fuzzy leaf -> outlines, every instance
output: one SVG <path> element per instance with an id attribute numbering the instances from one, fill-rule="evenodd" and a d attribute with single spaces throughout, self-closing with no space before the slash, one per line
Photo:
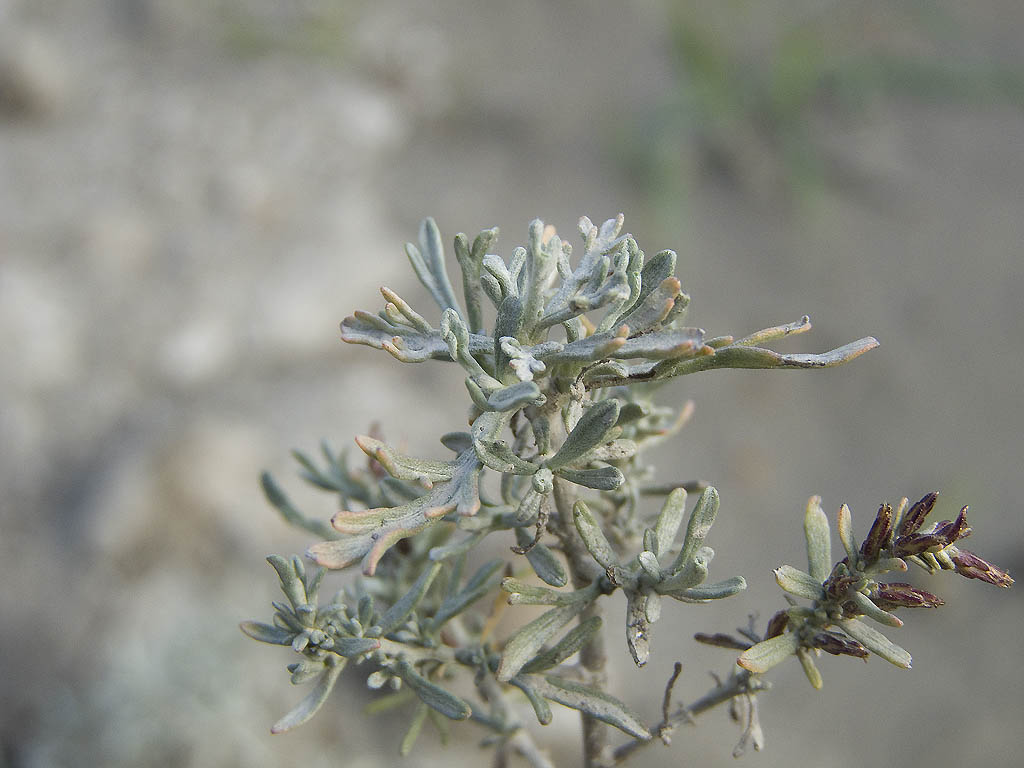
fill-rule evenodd
<path id="1" fill-rule="evenodd" d="M 865 615 L 877 622 L 887 626 L 895 627 L 899 627 L 903 626 L 903 621 L 893 614 L 886 611 L 879 607 L 869 598 L 861 592 L 851 591 L 848 596 L 852 599 L 858 610 Z"/>
<path id="2" fill-rule="evenodd" d="M 719 508 L 719 496 L 717 490 L 709 485 L 703 492 L 691 513 L 682 547 L 670 570 L 674 573 L 678 573 L 688 565 L 701 548 L 713 524 Z"/>
<path id="3" fill-rule="evenodd" d="M 820 690 L 823 686 L 823 680 L 819 671 L 813 660 L 813 656 L 809 650 L 805 648 L 799 648 L 797 651 L 797 656 L 808 680 L 814 689 Z"/>
<path id="4" fill-rule="evenodd" d="M 856 564 L 857 560 L 858 550 L 853 532 L 852 523 L 852 515 L 848 506 L 844 503 L 837 514 L 837 528 L 839 536 L 851 564 Z"/>
<path id="5" fill-rule="evenodd" d="M 451 618 L 457 615 L 481 598 L 497 586 L 505 563 L 499 559 L 483 565 L 468 582 L 462 591 L 445 599 L 431 619 L 431 625 L 436 628 L 440 627 Z"/>
<path id="6" fill-rule="evenodd" d="M 497 679 L 502 682 L 508 682 L 529 662 L 536 656 L 538 651 L 564 626 L 576 616 L 585 606 L 585 602 L 579 601 L 553 608 L 519 629 L 507 642 L 503 651 L 496 675 Z"/>
<path id="7" fill-rule="evenodd" d="M 543 587 L 528 584 L 512 577 L 507 577 L 501 581 L 501 588 L 509 593 L 508 604 L 513 605 L 517 604 L 532 605 L 564 605 L 589 599 L 593 597 L 595 593 L 593 589 L 588 587 L 570 592 L 560 592 Z"/>
<path id="8" fill-rule="evenodd" d="M 547 467 L 554 469 L 572 464 L 583 458 L 597 446 L 606 441 L 606 437 L 618 420 L 619 404 L 616 399 L 610 398 L 593 404 L 586 410 L 557 453 L 545 462 Z"/>
<path id="9" fill-rule="evenodd" d="M 387 610 L 378 623 L 381 629 L 382 634 L 386 635 L 401 626 L 425 596 L 430 586 L 443 564 L 439 562 L 434 562 L 425 569 L 410 589 Z"/>
<path id="10" fill-rule="evenodd" d="M 576 501 L 573 507 L 573 518 L 576 529 L 588 550 L 597 562 L 606 570 L 619 565 L 618 557 L 605 536 L 600 525 L 587 506 L 584 501 Z"/>
<path id="11" fill-rule="evenodd" d="M 709 584 L 704 584 L 686 589 L 682 594 L 689 600 L 698 601 L 703 601 L 719 599 L 730 597 L 745 589 L 747 585 L 745 579 L 739 575 L 722 581 Z"/>
<path id="12" fill-rule="evenodd" d="M 650 732 L 638 717 L 623 702 L 611 695 L 576 682 L 567 680 L 551 675 L 523 675 L 528 684 L 546 698 L 571 708 L 576 709 L 617 728 L 638 739 L 645 740 L 652 738 Z"/>
<path id="13" fill-rule="evenodd" d="M 760 674 L 767 671 L 795 653 L 800 646 L 800 638 L 796 633 L 788 632 L 760 642 L 743 652 L 737 661 L 740 666 L 755 674 Z"/>
<path id="14" fill-rule="evenodd" d="M 830 533 L 828 519 L 821 507 L 819 496 L 813 496 L 808 501 L 805 514 L 804 524 L 809 572 L 811 576 L 819 585 L 827 579 L 832 568 Z"/>
<path id="15" fill-rule="evenodd" d="M 674 305 L 676 297 L 681 293 L 681 285 L 678 279 L 672 275 L 665 278 L 649 293 L 627 314 L 619 318 L 618 323 L 628 325 L 631 335 L 643 333 L 660 325 L 667 316 Z"/>
<path id="16" fill-rule="evenodd" d="M 683 518 L 687 496 L 687 491 L 683 488 L 676 488 L 667 497 L 658 516 L 654 530 L 657 543 L 656 554 L 667 553 L 671 548 Z"/>
<path id="17" fill-rule="evenodd" d="M 411 752 L 426 720 L 430 709 L 426 704 L 421 701 L 417 706 L 407 731 L 401 742 L 399 753 L 403 757 L 407 757 Z"/>
<path id="18" fill-rule="evenodd" d="M 479 473 L 481 466 L 475 452 L 466 450 L 453 463 L 453 474 L 451 480 L 436 484 L 429 493 L 399 507 L 385 507 L 354 511 L 341 509 L 332 519 L 332 524 L 337 531 L 347 535 L 334 541 L 318 542 L 309 547 L 306 554 L 321 566 L 334 569 L 346 567 L 361 558 L 364 575 L 373 575 L 380 558 L 399 541 L 421 531 L 447 514 L 454 511 L 461 515 L 473 515 L 479 510 Z"/>
<path id="19" fill-rule="evenodd" d="M 415 692 L 422 702 L 449 718 L 455 720 L 465 720 L 473 713 L 469 704 L 457 696 L 419 674 L 408 660 L 401 659 L 395 664 L 394 671 Z"/>
<path id="20" fill-rule="evenodd" d="M 528 405 L 537 403 L 543 399 L 538 385 L 532 381 L 519 381 L 510 386 L 499 389 L 491 393 L 487 398 L 487 405 L 491 410 L 500 411 L 513 411 Z"/>
<path id="21" fill-rule="evenodd" d="M 278 734 L 286 732 L 308 721 L 319 709 L 327 699 L 345 665 L 341 662 L 327 668 L 318 679 L 314 688 L 294 709 L 278 721 L 271 729 L 271 733 Z"/>
<path id="22" fill-rule="evenodd" d="M 602 621 L 599 616 L 592 616 L 572 629 L 553 647 L 537 656 L 523 668 L 523 672 L 530 673 L 542 672 L 552 668 L 563 662 L 586 645 L 601 629 Z"/>
<path id="23" fill-rule="evenodd" d="M 450 480 L 453 474 L 454 462 L 420 459 L 402 455 L 383 442 L 367 436 L 357 436 L 354 440 L 365 454 L 378 462 L 393 478 L 418 482 L 429 488 L 436 482 Z"/>
<path id="24" fill-rule="evenodd" d="M 285 645 L 290 645 L 295 634 L 295 631 L 259 622 L 251 621 L 244 621 L 239 625 L 244 634 L 258 641 L 270 644 Z"/>
<path id="25" fill-rule="evenodd" d="M 525 694 L 531 705 L 538 720 L 541 725 L 549 725 L 552 719 L 552 711 L 546 699 L 538 693 L 534 687 L 530 684 L 528 676 L 520 674 L 513 678 L 510 683 L 519 688 Z"/>
<path id="26" fill-rule="evenodd" d="M 847 635 L 861 643 L 866 648 L 887 661 L 902 668 L 910 669 L 912 665 L 912 657 L 908 652 L 868 625 L 856 619 L 844 619 L 837 623 Z"/>
<path id="27" fill-rule="evenodd" d="M 419 249 L 411 243 L 406 243 L 406 253 L 419 279 L 432 295 L 442 310 L 449 308 L 457 309 L 458 305 L 445 268 L 443 247 L 439 230 L 433 218 L 428 217 L 421 222 L 419 233 Z"/>
<path id="28" fill-rule="evenodd" d="M 572 483 L 597 490 L 609 491 L 618 488 L 625 480 L 624 476 L 620 470 L 613 466 L 602 466 L 597 468 L 585 469 L 574 469 L 566 467 L 559 468 L 556 472 L 559 476 Z"/>
<path id="29" fill-rule="evenodd" d="M 776 582 L 783 590 L 799 597 L 814 600 L 821 600 L 824 596 L 823 584 L 810 575 L 798 569 L 788 565 L 784 565 L 774 570 Z"/>
<path id="30" fill-rule="evenodd" d="M 334 640 L 334 644 L 333 649 L 340 655 L 346 657 L 350 657 L 377 650 L 381 644 L 379 640 L 371 638 L 357 637 L 342 637 Z"/>
<path id="31" fill-rule="evenodd" d="M 533 543 L 532 538 L 522 527 L 515 528 L 518 547 L 530 547 L 525 555 L 531 567 L 540 579 L 551 586 L 558 587 L 564 586 L 568 580 L 565 570 L 558 556 L 547 546 L 541 542 Z"/>

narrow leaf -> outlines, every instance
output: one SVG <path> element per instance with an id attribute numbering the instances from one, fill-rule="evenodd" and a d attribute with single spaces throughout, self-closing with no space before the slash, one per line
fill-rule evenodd
<path id="1" fill-rule="evenodd" d="M 604 441 L 607 434 L 617 422 L 619 413 L 619 404 L 616 399 L 610 398 L 596 403 L 586 410 L 557 453 L 545 463 L 549 468 L 554 469 L 576 462 Z"/>
<path id="2" fill-rule="evenodd" d="M 683 488 L 676 488 L 667 497 L 662 507 L 654 529 L 657 542 L 657 554 L 667 553 L 671 547 L 683 519 L 687 497 L 687 491 Z"/>
<path id="3" fill-rule="evenodd" d="M 820 690 L 823 686 L 823 680 L 820 672 L 814 662 L 811 652 L 805 648 L 798 648 L 797 655 L 806 676 L 813 688 Z"/>
<path id="4" fill-rule="evenodd" d="M 851 564 L 856 566 L 858 551 L 852 528 L 852 515 L 848 506 L 844 503 L 840 508 L 837 514 L 837 528 L 839 536 Z"/>
<path id="5" fill-rule="evenodd" d="M 531 704 L 540 725 L 549 725 L 552 719 L 552 712 L 547 700 L 543 698 L 529 682 L 526 675 L 518 675 L 509 682 L 522 690 Z"/>
<path id="6" fill-rule="evenodd" d="M 521 547 L 530 547 L 525 555 L 531 567 L 540 579 L 551 586 L 558 587 L 565 586 L 568 580 L 566 572 L 558 556 L 546 545 L 541 542 L 533 543 L 532 538 L 523 528 L 517 526 L 516 531 L 517 544 Z"/>
<path id="7" fill-rule="evenodd" d="M 858 610 L 865 615 L 879 623 L 888 626 L 895 627 L 899 627 L 903 626 L 903 621 L 893 614 L 886 611 L 879 607 L 861 592 L 851 591 L 848 596 L 852 599 Z"/>
<path id="8" fill-rule="evenodd" d="M 845 619 L 838 622 L 839 626 L 851 637 L 859 642 L 869 650 L 893 664 L 902 668 L 910 669 L 912 665 L 912 657 L 907 651 L 895 644 L 882 634 L 868 625 L 856 619 Z"/>
<path id="9" fill-rule="evenodd" d="M 496 675 L 499 681 L 507 682 L 515 676 L 559 630 L 575 617 L 586 606 L 583 601 L 555 607 L 521 628 L 509 639 L 504 648 Z"/>
<path id="10" fill-rule="evenodd" d="M 524 667 L 523 671 L 528 673 L 541 672 L 553 668 L 567 659 L 586 645 L 601 629 L 602 621 L 599 616 L 592 616 L 572 629 L 553 647 L 537 656 Z"/>
<path id="11" fill-rule="evenodd" d="M 609 491 L 618 488 L 625 480 L 624 476 L 620 470 L 613 466 L 602 466 L 597 468 L 585 469 L 573 469 L 566 467 L 559 468 L 556 472 L 559 476 L 572 483 L 597 490 Z"/>
<path id="12" fill-rule="evenodd" d="M 567 680 L 552 675 L 544 676 L 527 676 L 528 682 L 544 697 L 568 707 L 576 709 L 617 728 L 638 739 L 647 740 L 651 738 L 651 733 L 637 716 L 623 702 L 611 695 L 576 682 Z"/>
<path id="13" fill-rule="evenodd" d="M 290 712 L 278 721 L 271 729 L 271 734 L 278 734 L 286 732 L 308 721 L 319 709 L 327 699 L 345 665 L 344 663 L 338 663 L 327 668 L 318 679 L 313 690 Z"/>
<path id="14" fill-rule="evenodd" d="M 240 629 L 248 636 L 258 641 L 270 644 L 285 645 L 290 645 L 296 633 L 292 630 L 254 621 L 247 621 L 239 623 Z"/>
<path id="15" fill-rule="evenodd" d="M 342 637 L 335 639 L 333 649 L 342 656 L 350 657 L 377 650 L 381 644 L 379 640 L 371 638 L 359 637 Z"/>
<path id="16" fill-rule="evenodd" d="M 714 522 L 719 506 L 719 496 L 717 490 L 709 485 L 703 492 L 691 513 L 686 533 L 682 547 L 671 569 L 675 574 L 687 566 L 693 559 L 702 546 Z"/>
<path id="17" fill-rule="evenodd" d="M 411 752 L 426 720 L 430 707 L 421 701 L 417 706 L 407 731 L 401 742 L 400 749 L 400 756 L 407 757 Z"/>
<path id="18" fill-rule="evenodd" d="M 809 572 L 812 578 L 819 584 L 823 583 L 828 577 L 832 568 L 830 533 L 828 520 L 821 506 L 821 496 L 813 496 L 808 501 L 805 513 L 804 524 Z"/>
<path id="19" fill-rule="evenodd" d="M 688 588 L 683 594 L 687 598 L 693 600 L 708 600 L 721 599 L 733 596 L 746 588 L 746 580 L 740 576 L 735 576 L 722 581 Z"/>
<path id="20" fill-rule="evenodd" d="M 618 557 L 609 543 L 596 519 L 583 501 L 576 501 L 573 507 L 573 518 L 576 528 L 589 552 L 600 565 L 606 570 L 619 565 Z"/>
<path id="21" fill-rule="evenodd" d="M 818 601 L 824 597 L 823 585 L 810 575 L 798 569 L 788 565 L 784 565 L 774 570 L 775 579 L 778 585 L 787 592 L 796 596 Z"/>
<path id="22" fill-rule="evenodd" d="M 397 675 L 416 692 L 422 702 L 449 718 L 455 720 L 465 720 L 473 713 L 469 704 L 457 696 L 420 675 L 407 660 L 402 659 L 395 664 L 394 670 Z"/>
<path id="23" fill-rule="evenodd" d="M 795 653 L 800 645 L 800 638 L 796 633 L 788 632 L 760 642 L 743 652 L 737 661 L 740 666 L 756 674 L 764 673 Z"/>
<path id="24" fill-rule="evenodd" d="M 409 616 L 424 597 L 432 582 L 444 563 L 440 562 L 434 562 L 425 569 L 407 593 L 400 598 L 387 610 L 378 623 L 381 628 L 381 632 L 385 635 L 397 629 Z"/>

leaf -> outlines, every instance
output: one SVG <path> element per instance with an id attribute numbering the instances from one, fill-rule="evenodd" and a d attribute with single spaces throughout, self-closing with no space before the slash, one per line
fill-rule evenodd
<path id="1" fill-rule="evenodd" d="M 831 548 L 829 523 L 827 517 L 822 509 L 820 496 L 812 496 L 807 503 L 804 521 L 804 526 L 809 572 L 812 578 L 820 585 L 828 578 L 832 568 Z"/>
<path id="2" fill-rule="evenodd" d="M 552 719 L 552 712 L 550 706 L 547 702 L 526 679 L 524 675 L 518 675 L 509 682 L 519 688 L 525 694 L 531 705 L 540 724 L 543 725 L 549 725 Z"/>
<path id="3" fill-rule="evenodd" d="M 442 310 L 459 307 L 454 295 L 453 290 L 445 269 L 443 247 L 439 230 L 433 218 L 428 217 L 421 222 L 419 232 L 419 249 L 411 243 L 406 243 L 406 253 L 419 279 L 432 295 Z"/>
<path id="4" fill-rule="evenodd" d="M 574 463 L 586 456 L 591 450 L 605 441 L 606 436 L 617 423 L 619 412 L 619 403 L 614 397 L 592 404 L 584 413 L 559 450 L 545 463 L 548 468 L 555 469 Z"/>
<path id="5" fill-rule="evenodd" d="M 530 547 L 525 555 L 530 565 L 538 577 L 547 584 L 556 587 L 563 587 L 569 579 L 558 556 L 547 546 L 541 542 L 533 543 L 532 537 L 521 527 L 517 527 L 515 531 L 518 545 L 522 547 Z"/>
<path id="6" fill-rule="evenodd" d="M 303 529 L 319 537 L 326 539 L 333 539 L 337 537 L 337 533 L 328 525 L 322 521 L 309 519 L 295 508 L 273 478 L 268 472 L 262 472 L 260 479 L 262 490 L 267 500 L 281 515 L 290 524 Z"/>
<path id="7" fill-rule="evenodd" d="M 624 476 L 620 470 L 613 466 L 602 466 L 597 468 L 587 469 L 573 469 L 566 467 L 559 468 L 556 472 L 559 476 L 572 483 L 597 490 L 609 491 L 618 488 L 625 480 Z"/>
<path id="8" fill-rule="evenodd" d="M 573 506 L 573 520 L 576 528 L 587 549 L 597 562 L 606 570 L 619 565 L 618 557 L 605 536 L 599 524 L 587 506 L 584 501 L 576 501 Z"/>
<path id="9" fill-rule="evenodd" d="M 244 621 L 239 625 L 244 634 L 258 641 L 270 644 L 283 645 L 291 645 L 293 639 L 296 633 L 292 630 L 254 621 Z"/>
<path id="10" fill-rule="evenodd" d="M 553 647 L 537 656 L 524 667 L 523 671 L 527 673 L 541 672 L 555 667 L 583 648 L 601 629 L 602 621 L 600 616 L 592 616 L 572 629 Z"/>
<path id="11" fill-rule="evenodd" d="M 464 720 L 470 717 L 472 710 L 469 704 L 457 696 L 419 674 L 408 660 L 401 659 L 394 666 L 394 671 L 410 688 L 414 690 L 422 702 L 449 718 L 455 720 Z"/>
<path id="12" fill-rule="evenodd" d="M 683 594 L 687 599 L 704 601 L 730 597 L 747 588 L 745 578 L 739 576 L 735 576 L 722 581 L 688 588 Z"/>
<path id="13" fill-rule="evenodd" d="M 334 639 L 334 644 L 333 649 L 340 655 L 346 657 L 356 656 L 379 649 L 381 644 L 379 640 L 373 638 L 357 637 L 341 637 Z"/>
<path id="14" fill-rule="evenodd" d="M 692 510 L 684 540 L 681 549 L 670 570 L 673 573 L 679 573 L 690 563 L 701 548 L 714 522 L 720 504 L 718 492 L 714 487 L 709 486 L 705 489 Z"/>
<path id="15" fill-rule="evenodd" d="M 844 632 L 880 657 L 901 668 L 910 669 L 912 665 L 912 657 L 908 652 L 868 625 L 856 619 L 845 619 L 837 622 Z"/>
<path id="16" fill-rule="evenodd" d="M 507 642 L 503 651 L 496 674 L 497 679 L 502 682 L 507 682 L 513 678 L 561 628 L 574 618 L 585 606 L 585 602 L 581 601 L 558 606 L 548 611 L 519 629 Z"/>
<path id="17" fill-rule="evenodd" d="M 490 409 L 497 411 L 513 411 L 528 405 L 537 403 L 544 399 L 537 384 L 532 381 L 519 381 L 510 386 L 499 389 L 491 393 L 487 398 L 487 404 Z"/>
<path id="18" fill-rule="evenodd" d="M 427 488 L 431 488 L 434 482 L 450 480 L 454 469 L 454 462 L 420 459 L 400 454 L 382 441 L 366 436 L 357 436 L 354 441 L 366 455 L 375 460 L 394 478 L 402 480 L 409 480 L 421 483 Z"/>
<path id="19" fill-rule="evenodd" d="M 411 588 L 388 609 L 378 622 L 382 634 L 386 635 L 401 626 L 425 596 L 430 586 L 443 564 L 439 562 L 434 562 L 425 569 Z"/>
<path id="20" fill-rule="evenodd" d="M 498 585 L 504 566 L 504 561 L 496 560 L 483 565 L 468 582 L 462 591 L 445 599 L 431 618 L 431 626 L 438 629 L 449 620 L 483 597 Z"/>
<path id="21" fill-rule="evenodd" d="M 681 293 L 681 284 L 675 276 L 668 276 L 649 293 L 627 314 L 621 317 L 617 322 L 628 326 L 632 335 L 643 333 L 653 328 L 658 327 L 667 316 L 674 305 L 676 297 Z"/>
<path id="22" fill-rule="evenodd" d="M 524 675 L 527 683 L 546 698 L 566 706 L 583 712 L 601 721 L 618 728 L 634 738 L 645 740 L 651 739 L 651 733 L 637 716 L 623 702 L 607 693 L 589 687 L 580 683 L 563 679 L 552 675 Z"/>
<path id="23" fill-rule="evenodd" d="M 799 648 L 797 651 L 797 656 L 808 680 L 813 688 L 820 690 L 823 686 L 823 681 L 820 672 L 814 662 L 811 652 L 805 648 Z"/>
<path id="24" fill-rule="evenodd" d="M 798 633 L 788 632 L 760 642 L 743 652 L 737 661 L 740 666 L 755 674 L 763 673 L 780 663 L 795 653 L 800 646 L 800 639 Z"/>
<path id="25" fill-rule="evenodd" d="M 417 706 L 407 731 L 401 742 L 399 753 L 403 757 L 407 757 L 411 752 L 426 720 L 430 707 L 421 701 Z"/>
<path id="26" fill-rule="evenodd" d="M 290 712 L 279 720 L 271 729 L 271 734 L 278 734 L 286 732 L 309 721 L 327 699 L 345 665 L 341 662 L 327 668 L 319 677 L 312 691 Z"/>
<path id="27" fill-rule="evenodd" d="M 673 543 L 683 518 L 687 496 L 687 491 L 683 488 L 676 488 L 667 497 L 660 512 L 654 529 L 657 545 L 656 554 L 668 553 Z"/>
<path id="28" fill-rule="evenodd" d="M 580 590 L 569 592 L 560 592 L 544 587 L 528 584 L 512 577 L 507 577 L 501 581 L 501 588 L 510 594 L 508 601 L 510 605 L 520 604 L 531 605 L 563 605 L 588 599 L 596 594 L 591 587 L 586 587 Z"/>
<path id="29" fill-rule="evenodd" d="M 895 627 L 899 627 L 903 626 L 903 621 L 893 614 L 886 611 L 879 607 L 869 598 L 861 592 L 851 590 L 848 594 L 860 612 L 877 622 L 887 626 Z"/>
<path id="30" fill-rule="evenodd" d="M 474 450 L 466 450 L 453 463 L 453 473 L 450 480 L 435 485 L 429 493 L 399 507 L 382 507 L 363 510 L 341 510 L 332 517 L 332 524 L 337 531 L 347 535 L 334 541 L 314 543 L 307 551 L 307 555 L 321 566 L 334 569 L 343 568 L 362 558 L 362 567 L 364 575 L 373 575 L 380 558 L 399 541 L 414 535 L 453 511 L 461 515 L 474 515 L 479 509 L 479 473 L 482 466 Z"/>
<path id="31" fill-rule="evenodd" d="M 824 596 L 823 584 L 810 575 L 798 569 L 788 565 L 784 565 L 774 570 L 775 579 L 778 585 L 785 591 L 797 596 L 813 600 L 821 600 Z"/>
<path id="32" fill-rule="evenodd" d="M 856 565 L 858 558 L 858 548 L 854 537 L 852 525 L 852 515 L 848 506 L 844 503 L 840 508 L 837 514 L 837 528 L 841 542 L 846 552 L 851 565 Z"/>

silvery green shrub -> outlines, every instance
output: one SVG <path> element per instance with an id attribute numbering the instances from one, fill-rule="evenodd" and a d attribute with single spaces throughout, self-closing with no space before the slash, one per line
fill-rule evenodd
<path id="1" fill-rule="evenodd" d="M 551 765 L 525 712 L 543 726 L 552 720 L 552 703 L 581 712 L 585 766 L 616 765 L 654 741 L 669 743 L 673 727 L 725 702 L 743 729 L 735 754 L 764 743 L 756 704 L 772 667 L 795 657 L 816 689 L 823 684 L 814 660 L 822 653 L 866 658 L 872 655 L 909 669 L 912 656 L 884 634 L 902 624 L 896 610 L 942 605 L 940 597 L 890 576 L 916 566 L 930 573 L 949 571 L 1005 588 L 1013 583 L 1008 574 L 958 545 L 969 533 L 965 507 L 953 521 L 929 522 L 937 495 L 881 507 L 859 545 L 845 504 L 836 517 L 841 559 L 832 556 L 830 524 L 816 496 L 806 507 L 807 570 L 784 564 L 774 574 L 788 601 L 761 629 L 753 621 L 735 634 L 701 632 L 694 639 L 733 651 L 732 673 L 687 707 L 672 707 L 671 696 L 679 665 L 664 689 L 661 722 L 646 723 L 606 687 L 605 598 L 620 590 L 626 597 L 626 614 L 619 618 L 633 663 L 644 666 L 657 639 L 653 627 L 663 612 L 723 601 L 746 587 L 743 576 L 712 574 L 711 529 L 719 509 L 719 493 L 699 481 L 654 484 L 646 453 L 685 424 L 693 405 L 677 409 L 653 403 L 649 384 L 717 368 L 808 369 L 839 366 L 878 346 L 869 336 L 824 353 L 779 354 L 768 347 L 773 340 L 810 330 L 809 317 L 740 337 L 709 335 L 683 323 L 689 298 L 675 274 L 676 253 L 665 249 L 649 259 L 623 227 L 622 215 L 596 226 L 586 217 L 579 221 L 580 254 L 538 219 L 507 261 L 494 253 L 498 229 L 454 239 L 454 254 L 461 272 L 461 303 L 448 274 L 440 232 L 431 218 L 421 224 L 418 244 L 406 245 L 409 262 L 439 308 L 424 315 L 387 287 L 380 312 L 358 312 L 341 323 L 343 341 L 381 349 L 405 364 L 437 360 L 462 367 L 469 403 L 468 429 L 440 435 L 439 459 L 406 456 L 375 434 L 355 438 L 367 461 L 354 461 L 324 445 L 321 458 L 295 453 L 304 480 L 338 498 L 339 509 L 328 523 L 299 512 L 267 473 L 261 478 L 266 497 L 285 519 L 316 537 L 303 558 L 269 556 L 284 595 L 270 623 L 244 622 L 241 629 L 254 640 L 289 647 L 291 682 L 311 685 L 310 693 L 271 729 L 281 734 L 314 716 L 347 666 L 384 694 L 372 700 L 371 711 L 403 708 L 410 723 L 398 750 L 407 755 L 428 720 L 446 735 L 449 721 L 471 719 L 493 734 L 485 743 L 501 765 L 513 752 L 537 768 Z M 362 575 L 329 598 L 320 595 L 325 571 L 357 567 Z M 470 554 L 487 538 L 503 541 L 505 556 L 470 569 Z M 524 615 L 511 635 L 497 634 L 501 614 Z M 662 498 L 651 515 L 646 498 Z"/>

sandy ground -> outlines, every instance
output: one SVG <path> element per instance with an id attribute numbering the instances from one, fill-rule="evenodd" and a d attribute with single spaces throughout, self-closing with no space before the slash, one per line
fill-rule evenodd
<path id="1" fill-rule="evenodd" d="M 696 698 L 730 658 L 686 640 L 693 631 L 726 631 L 782 604 L 770 568 L 802 559 L 799 513 L 808 494 L 821 493 L 830 512 L 847 501 L 862 532 L 880 502 L 940 489 L 946 517 L 970 502 L 976 551 L 1018 574 L 1024 569 L 1020 502 L 1024 296 L 1024 14 L 1017 3 L 786 3 L 522 2 L 495 8 L 466 3 L 95 0 L 0 0 L 0 526 L 0 764 L 15 766 L 353 766 L 394 764 L 401 723 L 362 715 L 363 680 L 353 673 L 316 720 L 295 734 L 271 738 L 268 726 L 303 694 L 287 683 L 282 652 L 243 639 L 237 621 L 268 616 L 276 588 L 264 554 L 302 551 L 307 537 L 285 528 L 262 501 L 256 479 L 266 467 L 310 510 L 332 507 L 292 478 L 288 449 L 313 449 L 323 436 L 342 446 L 374 420 L 416 450 L 434 454 L 435 436 L 464 422 L 462 375 L 442 364 L 402 369 L 390 357 L 339 343 L 336 323 L 355 308 L 377 309 L 377 285 L 389 284 L 425 310 L 427 297 L 407 273 L 401 247 L 424 215 L 436 216 L 445 237 L 498 224 L 507 256 L 536 215 L 571 233 L 580 214 L 602 219 L 621 211 L 646 252 L 675 248 L 693 322 L 716 334 L 744 332 L 811 314 L 816 330 L 785 348 L 818 351 L 870 334 L 883 346 L 849 367 L 821 373 L 714 372 L 666 386 L 662 399 L 696 399 L 697 417 L 661 460 L 662 479 L 700 477 L 717 484 L 724 505 L 713 535 L 718 574 L 744 573 L 751 588 L 724 607 L 680 607 L 655 627 L 652 664 L 635 672 L 612 619 L 613 679 L 650 719 L 673 660 L 684 660 L 679 697 Z M 897 638 L 915 654 L 913 672 L 825 658 L 825 690 L 811 692 L 796 665 L 780 670 L 763 712 L 768 750 L 742 759 L 754 765 L 1013 765 L 1024 744 L 1020 725 L 1022 596 L 948 576 L 924 582 L 949 605 L 909 619 Z M 678 733 L 672 749 L 651 748 L 636 765 L 726 764 L 737 734 L 722 712 Z M 466 747 L 442 749 L 430 736 L 408 765 L 474 764 L 480 731 L 465 725 Z M 576 764 L 571 716 L 537 733 L 562 765 Z"/>

